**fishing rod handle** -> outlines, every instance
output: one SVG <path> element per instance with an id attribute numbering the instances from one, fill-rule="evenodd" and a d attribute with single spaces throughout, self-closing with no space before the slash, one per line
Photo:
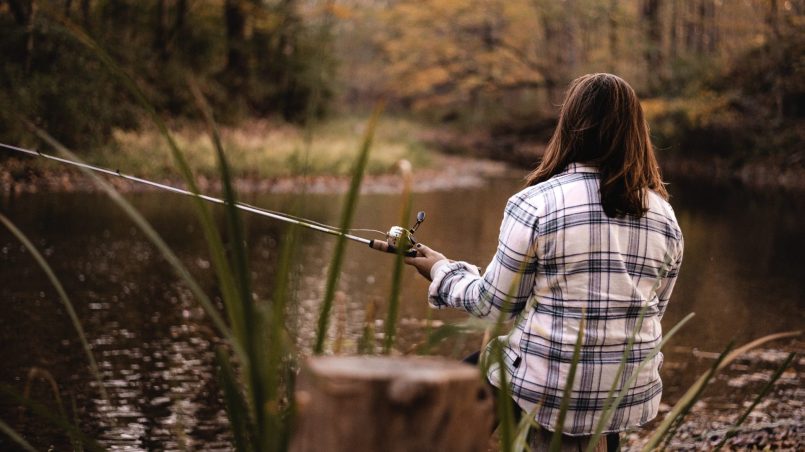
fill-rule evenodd
<path id="1" fill-rule="evenodd" d="M 376 250 L 383 251 L 388 253 L 397 254 L 397 248 L 381 240 L 373 240 L 375 239 L 369 241 L 369 247 Z M 403 255 L 407 257 L 415 257 L 418 255 L 415 249 L 404 251 Z"/>

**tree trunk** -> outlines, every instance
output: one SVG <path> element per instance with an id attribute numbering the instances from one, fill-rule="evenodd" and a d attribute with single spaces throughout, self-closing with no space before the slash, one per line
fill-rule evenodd
<path id="1" fill-rule="evenodd" d="M 698 24 L 695 18 L 696 14 L 697 4 L 692 0 L 684 2 L 687 7 L 684 13 L 684 37 L 686 54 L 695 53 L 696 47 L 697 37 L 699 33 Z"/>
<path id="2" fill-rule="evenodd" d="M 187 13 L 187 0 L 178 0 L 177 3 L 174 23 L 173 28 L 171 35 L 172 38 L 175 38 L 181 30 L 183 28 Z"/>
<path id="3" fill-rule="evenodd" d="M 166 61 L 168 57 L 167 44 L 167 7 L 166 0 L 158 0 L 156 7 L 154 23 L 155 29 L 153 47 L 160 60 Z"/>
<path id="4" fill-rule="evenodd" d="M 248 58 L 247 54 L 246 31 L 246 15 L 241 6 L 241 1 L 237 0 L 226 0 L 224 5 L 225 11 L 226 30 L 227 40 L 227 72 L 238 77 L 244 77 L 246 73 L 247 63 Z"/>
<path id="5" fill-rule="evenodd" d="M 27 8 L 23 1 L 17 0 L 8 0 L 8 4 L 14 18 L 18 25 L 24 26 L 27 25 L 30 12 L 30 1 Z"/>
<path id="6" fill-rule="evenodd" d="M 89 31 L 91 27 L 91 19 L 90 15 L 91 11 L 91 0 L 81 0 L 81 8 L 82 18 L 83 24 L 85 31 Z"/>
<path id="7" fill-rule="evenodd" d="M 609 59 L 610 69 L 613 73 L 617 71 L 617 66 L 616 68 L 619 53 L 618 44 L 618 0 L 611 0 L 608 13 L 608 23 L 609 27 L 608 29 Z"/>
<path id="8" fill-rule="evenodd" d="M 646 37 L 646 47 L 644 51 L 644 56 L 646 64 L 647 89 L 649 93 L 655 93 L 660 87 L 662 83 L 662 72 L 664 68 L 662 66 L 662 31 L 659 17 L 660 13 L 660 0 L 644 0 L 641 14 L 646 27 L 645 29 Z"/>
<path id="9" fill-rule="evenodd" d="M 26 74 L 30 73 L 34 49 L 34 43 L 35 37 L 34 28 L 37 12 L 38 4 L 37 6 L 36 0 L 31 0 L 29 12 L 28 23 L 26 27 L 27 35 L 25 54 L 25 60 L 24 69 Z"/>
<path id="10" fill-rule="evenodd" d="M 699 0 L 698 13 L 699 33 L 697 37 L 697 47 L 696 49 L 699 54 L 711 54 L 715 51 L 716 37 L 715 6 L 713 0 Z"/>
<path id="11" fill-rule="evenodd" d="M 766 18 L 766 22 L 768 26 L 771 33 L 773 39 L 779 39 L 780 35 L 779 18 L 779 11 L 778 4 L 777 0 L 770 0 L 769 7 Z"/>
<path id="12" fill-rule="evenodd" d="M 678 59 L 678 0 L 671 0 L 671 14 L 669 34 L 669 56 L 671 61 L 674 62 Z"/>
<path id="13" fill-rule="evenodd" d="M 493 425 L 493 404 L 491 395 L 477 368 L 458 362 L 437 358 L 403 357 L 316 357 L 310 359 L 300 375 L 296 394 L 298 411 L 294 434 L 291 443 L 291 452 L 326 451 L 334 452 L 369 451 L 401 452 L 406 451 L 486 451 Z"/>

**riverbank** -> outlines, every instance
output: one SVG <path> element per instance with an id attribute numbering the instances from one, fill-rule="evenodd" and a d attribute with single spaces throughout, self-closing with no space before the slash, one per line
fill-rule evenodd
<path id="1" fill-rule="evenodd" d="M 409 160 L 414 168 L 415 191 L 427 191 L 479 185 L 485 177 L 507 174 L 519 177 L 537 164 L 554 126 L 551 120 L 533 121 L 467 130 L 455 127 L 436 127 L 412 120 L 390 116 L 381 119 L 375 133 L 363 187 L 366 192 L 398 191 L 401 187 L 395 164 L 402 159 Z M 361 116 L 345 116 L 325 121 L 309 129 L 265 120 L 248 122 L 235 127 L 222 127 L 221 134 L 237 189 L 242 192 L 341 192 L 347 189 L 350 170 L 360 147 L 367 119 Z M 658 157 L 668 179 L 704 180 L 719 183 L 735 183 L 758 190 L 775 189 L 805 192 L 805 154 L 799 152 L 786 156 L 775 154 L 738 158 L 691 152 L 682 153 L 658 146 Z M 146 129 L 137 132 L 116 130 L 111 144 L 81 155 L 88 162 L 134 175 L 174 185 L 182 185 L 170 153 L 157 130 Z M 26 158 L 6 158 L 0 165 L 0 191 L 4 193 L 27 193 L 43 191 L 92 191 L 96 189 L 88 179 L 63 165 Z M 204 191 L 219 191 L 217 163 L 214 150 L 203 126 L 190 123 L 180 123 L 173 126 L 174 136 Z M 123 192 L 143 190 L 128 183 L 114 183 Z"/>
<path id="2" fill-rule="evenodd" d="M 345 192 L 349 188 L 350 172 L 359 152 L 367 121 L 366 117 L 348 116 L 323 122 L 309 129 L 268 121 L 252 121 L 240 126 L 220 129 L 222 140 L 236 188 L 243 193 L 284 193 L 288 192 L 331 193 Z M 480 186 L 486 178 L 505 175 L 517 177 L 525 171 L 512 169 L 507 163 L 483 158 L 444 154 L 422 139 L 424 125 L 406 119 L 387 117 L 380 120 L 375 131 L 362 189 L 366 193 L 399 192 L 403 186 L 396 163 L 405 159 L 413 165 L 414 191 L 428 191 Z M 164 140 L 156 130 L 147 129 L 136 132 L 117 130 L 110 145 L 80 155 L 85 162 L 170 185 L 184 186 Z M 87 192 L 98 191 L 93 182 L 74 168 L 46 160 L 12 155 L 0 163 L 0 192 L 7 194 L 46 192 Z M 197 124 L 175 124 L 172 133 L 197 179 L 200 190 L 211 193 L 220 192 L 220 183 L 215 152 L 204 128 Z M 152 188 L 109 177 L 110 182 L 121 192 L 144 191 Z"/>
<path id="3" fill-rule="evenodd" d="M 688 152 L 682 155 L 669 149 L 657 146 L 657 154 L 664 173 L 669 178 L 681 178 L 720 183 L 737 183 L 753 189 L 780 189 L 801 192 L 805 192 L 805 154 L 798 152 L 788 156 L 774 155 L 762 155 L 749 158 L 732 158 L 693 152 Z M 543 153 L 555 125 L 547 121 L 543 123 L 536 123 L 527 128 L 516 126 L 463 132 L 447 129 L 433 129 L 423 133 L 423 141 L 429 146 L 449 154 L 473 156 L 507 162 L 513 166 L 527 170 L 534 167 Z"/>
<path id="4" fill-rule="evenodd" d="M 425 192 L 482 186 L 489 177 L 518 177 L 525 173 L 502 162 L 475 158 L 441 154 L 429 155 L 429 166 L 413 168 L 413 192 Z M 30 159 L 11 159 L 4 161 L 0 170 L 0 194 L 7 195 L 47 192 L 95 192 L 99 190 L 92 180 L 76 169 L 48 163 L 32 163 Z M 292 175 L 263 178 L 252 176 L 235 177 L 234 186 L 239 193 L 291 193 L 296 192 L 317 193 L 342 193 L 348 190 L 350 183 L 349 177 L 341 175 Z M 402 190 L 403 180 L 392 168 L 390 172 L 378 174 L 369 174 L 364 177 L 361 188 L 362 193 L 396 193 Z M 124 193 L 150 191 L 155 188 L 108 176 L 107 180 L 119 191 Z M 199 189 L 204 193 L 218 193 L 222 190 L 220 179 L 207 175 L 201 175 L 196 178 Z M 184 182 L 175 177 L 159 177 L 156 182 L 186 188 Z M 140 173 L 129 173 L 141 177 L 148 177 Z"/>

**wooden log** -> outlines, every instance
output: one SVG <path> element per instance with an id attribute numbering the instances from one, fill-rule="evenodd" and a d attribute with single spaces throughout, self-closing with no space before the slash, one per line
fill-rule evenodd
<path id="1" fill-rule="evenodd" d="M 327 451 L 331 452 L 390 451 L 445 451 L 466 452 L 487 450 L 493 422 L 493 399 L 477 367 L 441 358 L 423 357 L 315 357 L 308 360 L 299 377 L 296 394 L 297 414 L 291 452 Z"/>

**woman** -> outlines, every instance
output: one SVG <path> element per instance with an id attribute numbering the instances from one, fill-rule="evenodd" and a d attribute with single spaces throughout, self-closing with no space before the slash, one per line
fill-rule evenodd
<path id="1" fill-rule="evenodd" d="M 429 300 L 431 306 L 460 308 L 478 317 L 508 316 L 516 319 L 509 334 L 496 338 L 504 353 L 504 370 L 514 400 L 525 413 L 533 413 L 543 430 L 554 431 L 582 317 L 585 321 L 581 351 L 563 429 L 565 443 L 582 444 L 595 432 L 611 387 L 619 390 L 661 339 L 661 321 L 682 261 L 683 239 L 658 168 L 640 103 L 630 85 L 612 74 L 590 74 L 574 80 L 569 87 L 556 128 L 539 166 L 527 177 L 527 187 L 510 198 L 504 212 L 497 253 L 482 276 L 474 265 L 449 260 L 443 255 L 420 244 L 418 257 L 405 259 L 430 281 Z M 608 441 L 617 440 L 617 432 L 646 423 L 656 416 L 663 387 L 658 373 L 663 357 L 659 353 L 639 374 L 603 430 L 612 434 Z M 622 377 L 614 379 L 631 334 L 636 340 Z M 500 385 L 500 369 L 493 362 L 486 376 L 495 387 Z"/>

